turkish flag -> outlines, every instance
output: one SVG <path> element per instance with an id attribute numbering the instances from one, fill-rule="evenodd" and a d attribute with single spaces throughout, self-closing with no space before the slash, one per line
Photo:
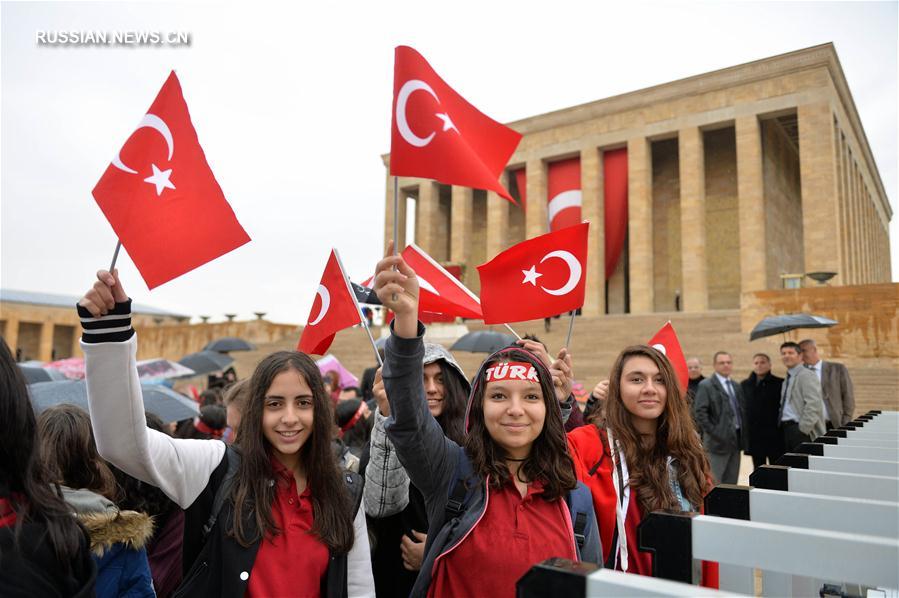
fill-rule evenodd
<path id="1" fill-rule="evenodd" d="M 337 252 L 332 249 L 313 303 L 307 323 L 302 332 L 297 349 L 308 354 L 325 354 L 330 346 L 337 332 L 344 329 L 361 323 L 361 312 L 355 300 L 355 296 L 341 266 Z"/>
<path id="2" fill-rule="evenodd" d="M 689 374 L 688 369 L 682 348 L 676 333 L 670 321 L 669 321 L 646 343 L 660 352 L 667 358 L 678 377 L 679 385 L 682 392 L 686 391 L 689 380 Z"/>
<path id="3" fill-rule="evenodd" d="M 549 163 L 547 171 L 547 189 L 548 201 L 547 212 L 550 231 L 554 231 L 581 223 L 581 207 L 582 203 L 580 158 L 576 157 L 560 161 Z"/>
<path id="4" fill-rule="evenodd" d="M 191 121 L 178 79 L 173 70 L 145 115 L 106 170 L 93 190 L 93 196 L 150 289 L 154 288 L 204 264 L 250 241 L 225 198 L 207 162 Z"/>
<path id="5" fill-rule="evenodd" d="M 419 301 L 419 311 L 476 319 L 483 317 L 479 298 L 416 244 L 411 244 L 403 250 L 401 255 L 408 265 L 414 270 L 419 281 L 420 294 Z"/>
<path id="6" fill-rule="evenodd" d="M 490 324 L 514 322 L 549 317 L 582 307 L 584 302 L 587 259 L 587 240 L 589 222 L 580 224 L 524 241 L 499 254 L 491 261 L 478 267 L 481 284 L 481 303 L 484 322 Z"/>
<path id="7" fill-rule="evenodd" d="M 394 92 L 391 141 L 390 174 L 434 179 L 447 184 L 490 190 L 515 203 L 508 191 L 500 184 L 498 179 L 521 138 L 521 134 L 487 117 L 470 104 L 441 79 L 418 52 L 408 46 L 398 46 L 395 51 Z"/>

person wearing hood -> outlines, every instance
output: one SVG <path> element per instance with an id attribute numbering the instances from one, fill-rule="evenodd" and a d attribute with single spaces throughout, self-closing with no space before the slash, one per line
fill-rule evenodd
<path id="1" fill-rule="evenodd" d="M 154 533 L 151 517 L 145 513 L 119 509 L 110 499 L 116 496 L 116 483 L 113 474 L 97 453 L 89 416 L 83 409 L 72 405 L 58 405 L 42 412 L 37 422 L 44 467 L 61 487 L 64 499 L 89 534 L 91 552 L 98 569 L 96 589 L 98 598 L 129 597 L 155 597 L 145 546 Z"/>
<path id="2" fill-rule="evenodd" d="M 376 404 L 370 447 L 370 456 L 363 496 L 370 530 L 374 538 L 373 549 L 373 566 L 377 594 L 388 596 L 408 596 L 413 586 L 423 559 L 428 527 L 427 511 L 423 495 L 409 480 L 409 475 L 400 463 L 396 451 L 386 434 L 385 423 L 391 413 L 380 369 L 377 369 L 372 389 Z M 425 342 L 422 362 L 423 384 L 430 414 L 435 418 L 445 436 L 460 445 L 463 441 L 463 420 L 470 387 L 464 372 L 450 352 L 440 345 Z"/>
<path id="3" fill-rule="evenodd" d="M 95 595 L 96 566 L 91 558 L 87 533 L 71 515 L 71 510 L 62 499 L 42 465 L 41 448 L 36 435 L 36 420 L 24 378 L 5 342 L 0 338 L 0 596 L 7 598 L 63 597 L 88 598 Z"/>
<path id="4" fill-rule="evenodd" d="M 486 595 L 495 598 L 514 596 L 516 581 L 535 564 L 552 557 L 598 562 L 601 551 L 589 490 L 577 481 L 572 461 L 567 452 L 563 418 L 552 374 L 543 359 L 525 347 L 508 347 L 487 358 L 475 376 L 465 418 L 467 433 L 461 444 L 447 437 L 429 410 L 423 381 L 424 327 L 417 319 L 419 283 L 413 270 L 389 246 L 388 255 L 376 265 L 375 290 L 384 305 L 396 314 L 386 346 L 383 379 L 391 413 L 384 427 L 410 479 L 424 497 L 427 508 L 428 532 L 421 569 L 410 596 Z M 490 571 L 489 575 L 472 575 L 471 571 Z"/>

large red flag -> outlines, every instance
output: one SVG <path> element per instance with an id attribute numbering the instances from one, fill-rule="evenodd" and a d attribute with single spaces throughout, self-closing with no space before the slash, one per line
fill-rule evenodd
<path id="1" fill-rule="evenodd" d="M 547 171 L 547 189 L 548 201 L 547 212 L 550 232 L 576 225 L 582 221 L 581 214 L 582 199 L 580 158 L 576 157 L 556 162 L 549 163 Z"/>
<path id="2" fill-rule="evenodd" d="M 408 265 L 415 271 L 420 286 L 419 311 L 476 319 L 482 319 L 480 300 L 454 276 L 445 269 L 429 255 L 415 244 L 411 244 L 403 250 L 401 255 Z"/>
<path id="3" fill-rule="evenodd" d="M 93 190 L 94 197 L 150 289 L 169 281 L 250 241 L 225 198 L 208 164 L 193 127 L 177 76 L 172 71 L 150 108 L 109 166 Z"/>
<path id="4" fill-rule="evenodd" d="M 361 313 L 348 280 L 344 273 L 336 250 L 331 250 L 307 323 L 302 332 L 297 349 L 306 353 L 325 355 L 338 331 L 361 323 Z"/>
<path id="5" fill-rule="evenodd" d="M 682 392 L 686 391 L 689 381 L 689 374 L 688 369 L 682 348 L 676 333 L 670 321 L 669 321 L 649 340 L 648 344 L 659 351 L 666 356 L 678 377 L 678 381 Z"/>
<path id="6" fill-rule="evenodd" d="M 434 179 L 444 183 L 494 191 L 514 203 L 514 199 L 498 180 L 511 155 L 521 139 L 521 134 L 487 117 L 470 104 L 442 80 L 418 52 L 408 46 L 398 46 L 395 51 L 393 118 L 391 141 L 390 174 Z"/>
<path id="7" fill-rule="evenodd" d="M 485 323 L 489 324 L 513 322 L 543 318 L 580 308 L 584 304 L 587 255 L 587 237 L 589 223 L 584 223 L 540 236 L 517 244 L 496 256 L 493 260 L 478 267 L 481 284 L 481 304 Z"/>

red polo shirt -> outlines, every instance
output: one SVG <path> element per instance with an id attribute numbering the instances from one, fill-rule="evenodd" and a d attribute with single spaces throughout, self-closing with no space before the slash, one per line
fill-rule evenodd
<path id="1" fill-rule="evenodd" d="M 261 543 L 249 579 L 246 597 L 255 598 L 278 596 L 311 597 L 320 597 L 321 583 L 327 569 L 329 558 L 328 548 L 311 532 L 313 525 L 313 507 L 309 488 L 298 494 L 293 472 L 284 467 L 277 459 L 271 457 L 276 483 L 276 491 L 272 509 L 273 520 L 282 533 L 272 538 L 265 538 Z"/>
<path id="2" fill-rule="evenodd" d="M 488 596 L 492 598 L 515 597 L 515 583 L 535 564 L 551 557 L 560 557 L 577 560 L 574 538 L 567 506 L 562 499 L 549 502 L 542 499 L 543 485 L 538 482 L 530 483 L 526 496 L 522 497 L 510 478 L 499 491 L 488 490 L 487 507 L 482 517 L 464 539 L 452 551 L 436 557 L 428 597 Z"/>

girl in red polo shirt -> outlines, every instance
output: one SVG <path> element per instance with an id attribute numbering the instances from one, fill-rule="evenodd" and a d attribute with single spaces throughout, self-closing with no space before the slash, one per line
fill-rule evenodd
<path id="1" fill-rule="evenodd" d="M 607 567 L 643 575 L 652 575 L 650 553 L 637 551 L 637 528 L 644 515 L 655 510 L 700 511 L 705 493 L 711 488 L 709 465 L 692 421 L 688 405 L 678 386 L 676 375 L 667 359 L 656 350 L 644 345 L 628 347 L 618 357 L 611 372 L 607 398 L 601 411 L 590 416 L 589 424 L 568 433 L 569 446 L 579 479 L 590 487 L 598 520 L 603 549 L 603 558 Z M 717 572 L 704 567 L 704 585 L 717 584 Z"/>
<path id="2" fill-rule="evenodd" d="M 282 350 L 263 359 L 253 373 L 234 449 L 219 440 L 177 440 L 147 427 L 136 365 L 137 343 L 130 319 L 130 302 L 115 273 L 99 271 L 98 280 L 77 305 L 82 324 L 89 405 L 97 447 L 102 456 L 128 474 L 156 486 L 186 511 L 183 548 L 184 580 L 174 596 L 374 596 L 364 512 L 357 508 L 361 499 L 361 477 L 339 470 L 331 450 L 333 418 L 331 404 L 316 365 L 306 354 Z"/>
<path id="3" fill-rule="evenodd" d="M 386 344 L 382 374 L 391 413 L 384 427 L 413 484 L 423 493 L 428 510 L 428 529 L 425 557 L 410 596 L 488 596 L 495 598 L 515 596 L 516 582 L 531 566 L 552 556 L 596 562 L 601 555 L 589 491 L 576 481 L 572 460 L 567 453 L 563 422 L 550 371 L 540 357 L 522 347 L 503 348 L 485 361 L 474 379 L 466 419 L 467 435 L 460 445 L 446 437 L 428 408 L 422 379 L 423 327 L 418 321 L 418 280 L 401 256 L 387 256 L 376 266 L 375 289 L 383 304 L 397 314 Z M 584 526 L 576 539 L 571 513 L 584 513 Z M 567 503 L 585 505 L 585 510 L 570 509 Z"/>

